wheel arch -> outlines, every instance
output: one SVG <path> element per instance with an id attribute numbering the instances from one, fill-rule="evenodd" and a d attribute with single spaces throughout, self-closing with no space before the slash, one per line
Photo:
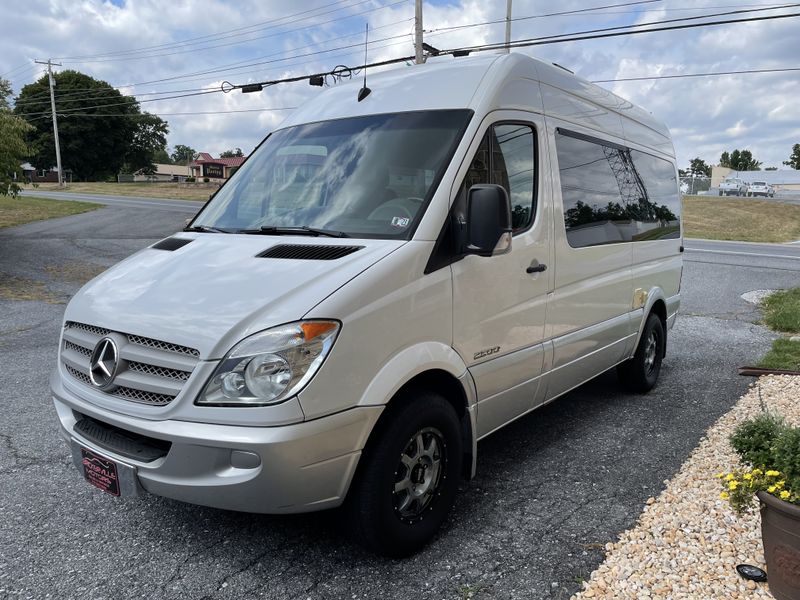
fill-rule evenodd
<path id="1" fill-rule="evenodd" d="M 648 291 L 647 301 L 643 309 L 642 318 L 638 329 L 636 341 L 633 347 L 637 348 L 648 317 L 652 313 L 657 315 L 661 321 L 664 329 L 664 353 L 666 354 L 667 333 L 668 329 L 667 322 L 668 314 L 665 294 L 660 287 L 655 287 Z"/>

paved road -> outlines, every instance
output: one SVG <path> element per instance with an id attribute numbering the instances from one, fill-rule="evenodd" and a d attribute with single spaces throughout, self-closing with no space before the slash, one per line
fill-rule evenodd
<path id="1" fill-rule="evenodd" d="M 796 285 L 800 262 L 790 258 L 749 257 L 721 253 L 730 247 L 688 241 L 683 289 L 686 311 L 670 335 L 670 348 L 658 388 L 645 397 L 621 393 L 611 372 L 481 442 L 478 478 L 463 485 L 454 513 L 439 538 L 419 555 L 404 561 L 378 559 L 347 543 L 336 512 L 290 517 L 248 515 L 196 507 L 154 497 L 137 500 L 117 500 L 89 487 L 72 467 L 65 443 L 59 438 L 46 379 L 56 360 L 57 339 L 65 301 L 95 272 L 181 227 L 185 212 L 116 206 L 89 213 L 0 231 L 0 383 L 3 416 L 0 420 L 0 597 L 19 598 L 279 599 L 394 598 L 459 599 L 471 590 L 476 598 L 568 598 L 602 559 L 601 546 L 635 523 L 648 497 L 658 494 L 709 426 L 734 403 L 750 381 L 736 375 L 736 368 L 757 358 L 773 336 L 754 323 L 759 313 L 737 297 L 746 290 Z M 28 300 L 8 300 L 9 289 L 24 292 Z"/>

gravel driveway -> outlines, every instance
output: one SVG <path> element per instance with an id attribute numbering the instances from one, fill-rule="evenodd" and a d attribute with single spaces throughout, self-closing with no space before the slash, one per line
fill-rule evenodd
<path id="1" fill-rule="evenodd" d="M 647 498 L 658 494 L 697 443 L 704 430 L 734 403 L 749 382 L 736 376 L 736 367 L 756 359 L 772 335 L 750 322 L 758 315 L 735 295 L 749 289 L 782 287 L 796 280 L 797 272 L 687 261 L 683 289 L 691 314 L 678 318 L 658 388 L 645 398 L 620 392 L 614 374 L 606 374 L 480 443 L 478 478 L 464 485 L 451 519 L 437 540 L 421 553 L 403 562 L 375 558 L 346 542 L 336 512 L 290 517 L 246 515 L 186 505 L 152 496 L 139 500 L 117 500 L 91 488 L 72 467 L 66 446 L 59 435 L 46 381 L 55 361 L 63 304 L 85 279 L 137 249 L 181 227 L 186 212 L 113 207 L 82 215 L 0 231 L 0 384 L 4 411 L 0 424 L 0 598 L 155 598 L 568 598 L 601 562 L 603 546 L 635 523 Z M 8 287 L 26 289 L 26 300 L 9 300 Z M 725 286 L 707 285 L 723 277 Z"/>

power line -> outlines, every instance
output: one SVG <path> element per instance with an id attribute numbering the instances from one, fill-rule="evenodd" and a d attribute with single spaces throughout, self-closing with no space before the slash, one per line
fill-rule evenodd
<path id="1" fill-rule="evenodd" d="M 71 118 L 75 117 L 86 118 L 125 117 L 134 119 L 139 118 L 145 118 L 152 115 L 160 117 L 165 116 L 185 116 L 208 115 L 216 115 L 225 114 L 282 111 L 294 110 L 298 107 L 274 107 L 270 108 L 242 109 L 203 111 L 166 112 L 139 114 L 131 114 L 121 113 L 117 114 L 77 113 L 63 114 L 59 113 L 59 118 Z M 40 116 L 27 120 L 31 122 L 46 118 L 48 116 Z"/>
<path id="2" fill-rule="evenodd" d="M 798 17 L 800 13 L 789 13 L 789 14 L 752 17 L 741 19 L 731 19 L 701 23 L 695 23 L 640 30 L 635 30 L 606 33 L 595 33 L 619 28 L 609 28 L 593 30 L 571 34 L 562 34 L 558 36 L 548 36 L 544 38 L 533 38 L 518 40 L 511 43 L 510 47 L 517 48 L 558 43 L 596 39 L 668 31 L 688 29 L 702 27 L 762 21 Z M 498 50 L 506 46 L 502 43 L 496 43 L 469 47 L 457 48 L 439 52 L 441 54 L 465 53 Z M 623 27 L 637 27 L 671 22 L 675 19 L 628 26 Z M 693 19 L 702 18 L 707 18 L 711 15 L 700 17 L 692 17 Z"/>
<path id="3" fill-rule="evenodd" d="M 693 73 L 669 75 L 648 76 L 638 77 L 622 78 L 599 80 L 592 80 L 591 83 L 603 83 L 622 82 L 669 79 L 691 78 L 696 77 L 717 76 L 747 74 L 790 72 L 800 71 L 800 68 L 776 68 L 774 69 L 756 69 L 732 71 L 724 71 L 700 73 Z"/>
<path id="4" fill-rule="evenodd" d="M 132 106 L 135 102 L 130 100 L 126 102 L 114 103 L 109 103 L 100 105 L 71 109 L 61 110 L 57 111 L 59 115 L 66 115 L 72 112 L 74 112 L 119 106 Z M 176 95 L 160 98 L 148 99 L 137 101 L 140 103 L 151 102 L 182 98 L 218 93 L 222 93 L 221 89 L 207 91 Z M 45 113 L 23 113 L 23 116 L 38 116 Z"/>
<path id="5" fill-rule="evenodd" d="M 566 36 L 575 36 L 587 34 L 593 34 L 610 31 L 625 30 L 653 25 L 660 25 L 678 22 L 700 20 L 715 17 L 754 12 L 759 12 L 798 7 L 800 3 L 792 3 L 765 8 L 749 9 L 744 9 L 700 15 L 639 23 L 587 30 L 583 31 L 524 39 L 517 42 L 537 41 L 543 43 L 543 40 L 549 40 L 559 38 Z M 470 47 L 459 49 L 467 51 Z"/>
<path id="6" fill-rule="evenodd" d="M 306 28 L 302 27 L 294 30 L 274 33 L 245 40 L 220 44 L 190 48 L 164 53 L 130 57 L 126 57 L 102 59 L 87 59 L 76 61 L 65 61 L 65 62 L 82 64 L 89 63 L 102 63 L 134 60 L 149 59 L 201 51 L 242 44 L 288 34 Z M 317 25 L 322 25 L 354 18 L 366 14 L 398 5 L 407 3 L 408 0 L 398 0 L 393 3 L 372 8 L 353 14 L 320 23 Z M 297 21 L 305 20 L 321 15 L 314 15 Z M 356 4 L 362 4 L 372 0 L 363 0 Z M 274 28 L 278 25 L 269 28 Z"/>
<path id="7" fill-rule="evenodd" d="M 534 15 L 512 18 L 509 20 L 512 22 L 549 17 L 556 16 L 563 16 L 584 13 L 610 8 L 615 8 L 660 2 L 663 0 L 639 0 L 637 1 L 594 7 Z M 501 19 L 491 21 L 438 28 L 423 31 L 426 33 L 434 33 L 488 25 L 505 23 L 508 19 Z"/>
<path id="8" fill-rule="evenodd" d="M 91 58 L 96 58 L 137 53 L 158 51 L 193 43 L 203 43 L 216 39 L 223 39 L 230 34 L 247 30 L 253 30 L 239 35 L 245 35 L 253 33 L 264 26 L 326 8 L 353 1 L 351 0 L 336 0 L 336 1 L 314 8 L 261 22 L 251 25 L 228 30 L 214 34 L 210 34 L 167 43 L 125 50 L 94 54 L 60 57 L 65 60 L 75 60 Z M 330 12 L 362 4 L 369 0 L 363 0 Z M 280 26 L 297 22 L 304 19 L 296 19 L 277 25 Z"/>
<path id="9" fill-rule="evenodd" d="M 518 40 L 511 43 L 509 47 L 516 48 L 605 38 L 694 28 L 792 18 L 800 16 L 799 12 L 790 14 L 753 17 L 687 24 L 648 29 L 584 35 L 565 34 L 557 39 L 547 39 L 537 38 Z M 322 72 L 246 84 L 232 85 L 232 89 L 240 89 L 245 85 L 256 85 L 269 86 L 281 83 L 287 83 L 305 80 L 311 77 L 323 77 L 334 74 L 333 71 Z M 449 55 L 456 55 L 460 56 L 472 52 L 478 52 L 496 50 L 506 47 L 506 43 L 497 43 L 438 51 L 438 56 Z M 413 61 L 415 56 L 411 55 L 353 67 L 353 70 L 383 66 Z"/>

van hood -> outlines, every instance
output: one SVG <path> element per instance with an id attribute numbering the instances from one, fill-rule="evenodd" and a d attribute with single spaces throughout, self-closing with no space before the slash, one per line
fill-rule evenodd
<path id="1" fill-rule="evenodd" d="M 144 336 L 197 349 L 202 360 L 219 359 L 236 343 L 247 336 L 270 327 L 300 319 L 315 306 L 347 282 L 407 242 L 393 240 L 335 239 L 300 236 L 271 236 L 207 233 L 181 233 L 168 240 L 190 241 L 175 250 L 156 249 L 157 244 L 132 255 L 85 285 L 70 302 L 64 319 L 122 332 Z M 258 256 L 273 247 L 284 245 L 318 246 L 330 250 L 334 247 L 359 247 L 356 251 L 337 259 L 293 258 L 271 258 Z"/>

